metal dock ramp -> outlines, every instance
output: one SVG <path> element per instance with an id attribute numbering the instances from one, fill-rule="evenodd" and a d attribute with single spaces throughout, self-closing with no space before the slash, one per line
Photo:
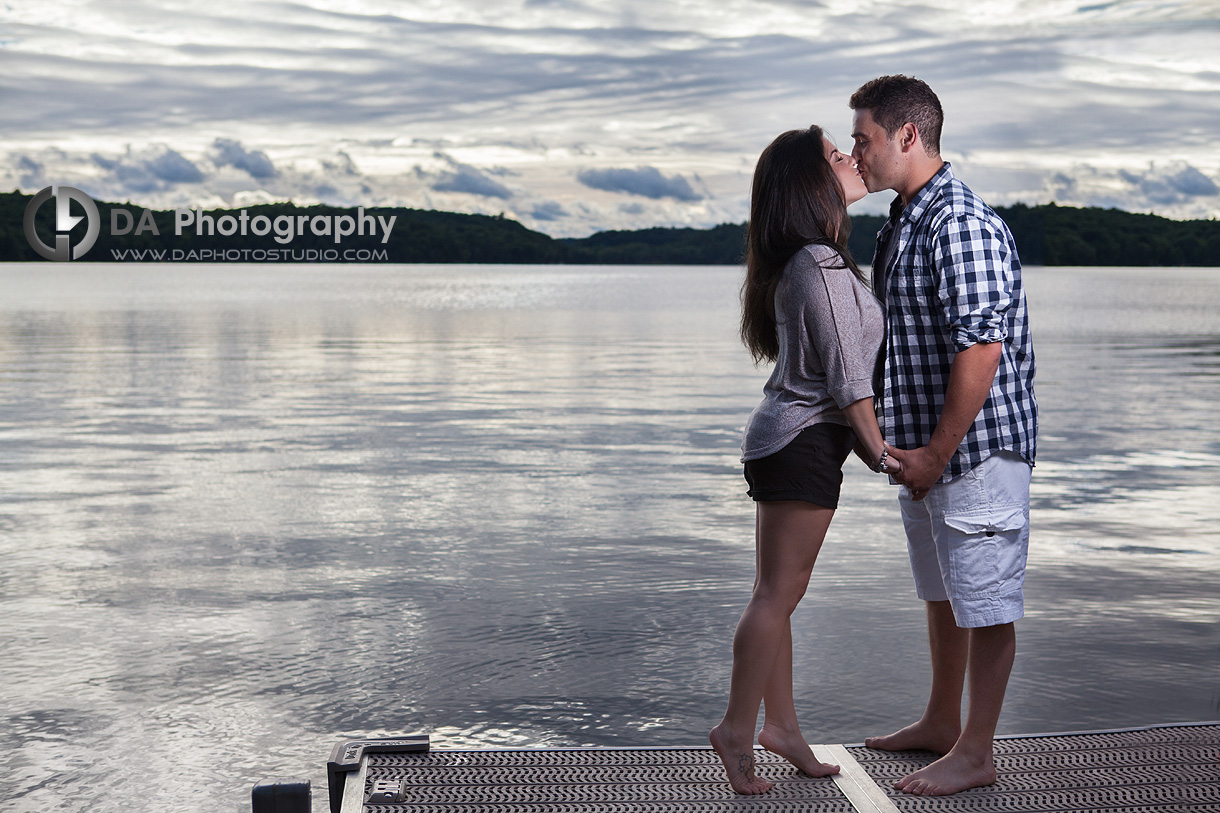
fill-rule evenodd
<path id="1" fill-rule="evenodd" d="M 595 748 L 519 750 L 429 750 L 427 737 L 341 742 L 329 765 L 331 813 L 650 813 L 782 811 L 786 813 L 892 813 L 898 811 L 1053 813 L 1112 811 L 1119 813 L 1220 813 L 1220 723 L 1197 723 L 1103 732 L 1086 732 L 997 738 L 995 746 L 998 782 L 947 797 L 915 797 L 894 790 L 892 782 L 936 758 L 927 752 L 886 753 L 857 746 L 813 746 L 820 759 L 840 763 L 843 772 L 832 779 L 807 778 L 774 754 L 758 751 L 759 773 L 775 782 L 774 790 L 761 796 L 741 797 L 733 793 L 711 748 Z"/>

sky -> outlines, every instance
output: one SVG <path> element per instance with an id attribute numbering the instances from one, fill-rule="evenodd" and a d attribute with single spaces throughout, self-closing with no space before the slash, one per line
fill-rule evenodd
<path id="1" fill-rule="evenodd" d="M 1217 0 L 1028 0 L 925 0 L 919 3 L 825 0 L 319 0 L 178 2 L 171 0 L 0 0 L 0 189 L 33 193 L 54 183 L 78 187 L 97 199 L 153 208 L 236 208 L 276 200 L 344 206 L 395 206 L 500 214 L 555 237 L 658 226 L 703 227 L 746 220 L 753 166 L 761 150 L 780 132 L 819 123 L 844 150 L 851 147 L 851 92 L 877 75 L 901 73 L 922 78 L 936 91 L 946 112 L 941 151 L 958 176 L 993 205 L 1057 202 L 1199 219 L 1220 216 L 1220 4 Z M 883 213 L 893 195 L 877 192 L 852 208 L 855 212 Z"/>

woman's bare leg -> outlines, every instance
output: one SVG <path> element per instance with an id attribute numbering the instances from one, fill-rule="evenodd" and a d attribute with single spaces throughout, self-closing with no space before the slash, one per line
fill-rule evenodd
<path id="1" fill-rule="evenodd" d="M 773 784 L 755 775 L 753 744 L 758 711 L 776 668 L 785 666 L 788 672 L 787 705 L 791 707 L 791 644 L 788 620 L 803 595 L 834 511 L 801 501 L 758 502 L 756 530 L 757 574 L 753 593 L 736 629 L 733 646 L 734 656 L 728 707 L 722 722 L 710 732 L 709 738 L 724 765 L 731 785 L 738 793 L 750 795 L 766 792 Z M 782 683 L 774 703 L 784 706 Z M 786 641 L 788 647 L 785 662 L 777 664 Z M 824 765 L 823 775 L 833 767 Z"/>
<path id="2" fill-rule="evenodd" d="M 816 758 L 800 730 L 794 705 L 793 688 L 793 650 L 790 618 L 785 624 L 784 637 L 764 695 L 764 723 L 757 740 L 765 749 L 781 756 L 800 770 L 810 776 L 821 777 L 839 773 L 839 766 L 820 762 Z"/>

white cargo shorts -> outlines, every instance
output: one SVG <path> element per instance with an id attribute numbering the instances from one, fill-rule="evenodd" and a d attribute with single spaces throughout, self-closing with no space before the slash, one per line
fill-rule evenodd
<path id="1" fill-rule="evenodd" d="M 1030 466 L 1018 453 L 1003 451 L 994 453 L 971 470 L 949 482 L 935 484 L 922 501 L 914 501 L 905 485 L 899 489 L 899 502 L 907 535 L 908 551 L 918 597 L 926 601 L 949 601 L 959 628 L 985 627 L 1012 622 L 1023 616 L 1023 584 L 1028 551 Z"/>

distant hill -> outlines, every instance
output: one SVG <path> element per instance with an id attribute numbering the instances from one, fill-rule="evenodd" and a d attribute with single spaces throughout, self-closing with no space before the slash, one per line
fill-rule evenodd
<path id="1" fill-rule="evenodd" d="M 585 238 L 566 238 L 556 241 L 562 246 L 564 262 L 596 264 L 691 264 L 712 265 L 735 264 L 742 262 L 744 242 L 744 224 L 724 224 L 708 229 L 678 228 L 653 228 L 635 231 L 609 231 L 597 233 Z"/>
<path id="2" fill-rule="evenodd" d="M 158 234 L 146 227 L 138 236 L 142 208 L 136 205 L 97 202 L 103 225 L 96 243 L 84 259 L 95 262 L 169 259 L 207 261 L 218 259 L 215 252 L 226 251 L 228 260 L 345 261 L 344 250 L 361 251 L 360 260 L 400 263 L 735 264 L 742 262 L 745 224 L 723 224 L 709 229 L 669 228 L 601 232 L 585 238 L 551 238 L 504 217 L 387 207 L 364 209 L 365 217 L 396 218 L 386 243 L 377 236 L 347 236 L 338 244 L 331 235 L 315 235 L 307 227 L 288 243 L 276 242 L 273 234 L 197 235 L 189 225 L 176 236 L 174 211 L 151 211 L 150 216 Z M 1105 209 L 1018 205 L 996 209 L 1014 233 L 1024 265 L 1183 266 L 1220 266 L 1220 220 L 1177 221 L 1157 216 Z M 41 260 L 23 236 L 23 216 L 31 197 L 17 192 L 0 195 L 0 262 Z M 206 210 L 213 219 L 245 212 L 248 220 L 287 218 L 302 226 L 314 219 L 355 218 L 356 210 L 327 206 L 300 207 L 292 204 L 265 204 L 238 210 Z M 849 246 L 861 264 L 871 261 L 876 232 L 885 219 L 879 215 L 854 216 Z M 45 243 L 53 242 L 54 204 L 48 201 L 38 209 L 38 230 Z M 128 209 L 135 223 L 118 216 L 119 231 L 129 227 L 128 234 L 110 234 L 114 208 Z"/>

